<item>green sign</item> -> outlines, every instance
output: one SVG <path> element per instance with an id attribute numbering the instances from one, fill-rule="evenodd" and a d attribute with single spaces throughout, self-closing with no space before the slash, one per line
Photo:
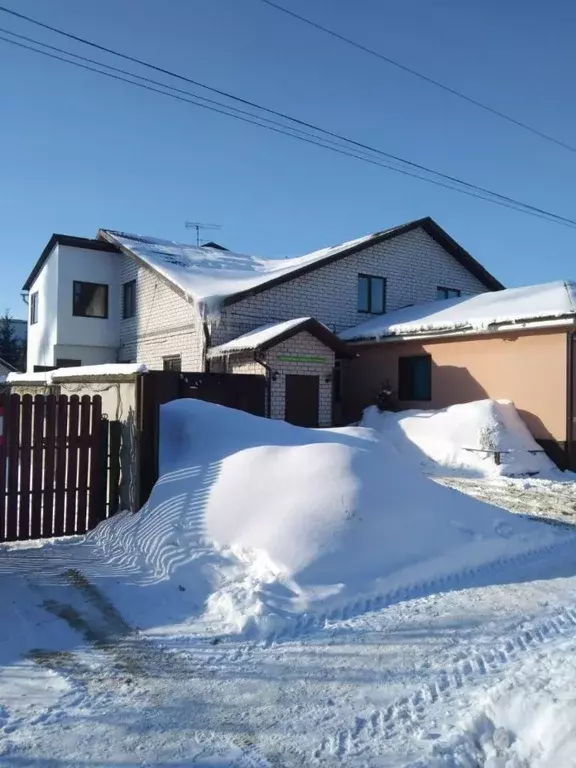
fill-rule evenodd
<path id="1" fill-rule="evenodd" d="M 319 356 L 307 355 L 279 355 L 278 358 L 279 361 L 288 362 L 316 363 L 326 363 L 327 359 Z"/>

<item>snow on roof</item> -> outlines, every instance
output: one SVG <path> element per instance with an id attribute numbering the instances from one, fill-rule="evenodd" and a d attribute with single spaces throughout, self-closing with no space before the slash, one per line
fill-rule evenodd
<path id="1" fill-rule="evenodd" d="M 312 319 L 308 317 L 303 317 L 261 326 L 219 346 L 212 348 L 208 353 L 208 357 L 216 357 L 243 351 L 256 350 L 266 343 L 280 336 L 294 328 L 305 323 Z"/>
<path id="2" fill-rule="evenodd" d="M 119 363 L 115 364 L 105 364 L 88 366 L 66 367 L 44 372 L 16 373 L 9 373 L 7 377 L 7 384 L 42 384 L 48 386 L 55 381 L 63 381 L 74 378 L 90 378 L 129 376 L 148 371 L 147 367 L 140 363 Z"/>
<path id="3" fill-rule="evenodd" d="M 199 246 L 108 230 L 100 230 L 100 235 L 110 242 L 130 251 L 182 290 L 198 304 L 203 306 L 209 314 L 216 311 L 222 300 L 228 297 L 251 289 L 337 254 L 342 251 L 371 240 L 376 235 L 372 234 L 298 257 L 283 259 L 267 259 L 206 246 Z"/>
<path id="4" fill-rule="evenodd" d="M 463 330 L 481 331 L 503 323 L 521 323 L 543 319 L 547 320 L 576 315 L 576 283 L 568 281 L 557 281 L 549 283 L 480 294 L 475 296 L 433 302 L 404 308 L 375 318 L 339 334 L 340 338 L 347 341 L 367 339 L 377 339 L 388 336 L 404 336 L 414 334 Z"/>

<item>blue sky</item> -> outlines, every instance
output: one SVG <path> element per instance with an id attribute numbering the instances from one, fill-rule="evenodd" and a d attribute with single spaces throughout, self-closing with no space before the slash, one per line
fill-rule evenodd
<path id="1" fill-rule="evenodd" d="M 377 168 L 38 56 L 0 42 L 0 309 L 9 306 L 16 317 L 26 314 L 19 295 L 22 284 L 52 231 L 93 237 L 99 226 L 185 240 L 193 235 L 183 227 L 186 219 L 220 223 L 223 231 L 208 234 L 232 249 L 277 257 L 302 253 L 430 214 L 507 286 L 575 276 L 576 231 L 513 212 Z M 46 22 L 362 141 L 569 217 L 575 217 L 576 155 L 546 142 L 281 14 L 258 0 L 99 0 L 98 4 L 64 0 L 4 0 L 8 6 Z M 456 0 L 385 2 L 377 0 L 283 0 L 284 4 L 569 143 L 576 143 L 576 100 L 572 99 L 576 54 L 573 41 L 576 5 L 569 0 L 466 3 Z M 0 13 L 0 26 L 94 57 L 98 54 Z"/>

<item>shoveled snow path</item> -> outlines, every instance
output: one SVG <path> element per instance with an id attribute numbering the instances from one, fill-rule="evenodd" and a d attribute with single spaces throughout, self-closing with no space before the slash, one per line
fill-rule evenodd
<path id="1" fill-rule="evenodd" d="M 48 574 L 25 568 L 25 551 L 10 559 L 21 571 L 0 573 L 0 590 L 17 596 L 11 619 L 16 627 L 19 613 L 38 622 L 43 640 L 60 651 L 35 652 L 2 668 L 4 674 L 27 676 L 41 694 L 50 679 L 50 695 L 26 712 L 5 704 L 0 709 L 0 767 L 5 768 L 96 768 L 216 766 L 300 766 L 304 765 L 401 766 L 432 753 L 439 736 L 464 712 L 479 689 L 492 686 L 532 655 L 576 633 L 576 553 L 567 545 L 446 583 L 447 593 L 416 597 L 417 592 L 396 596 L 401 602 L 363 612 L 359 604 L 350 618 L 327 619 L 323 628 L 312 626 L 298 636 L 264 644 L 224 638 L 214 645 L 206 637 L 156 638 L 130 629 L 88 578 L 60 567 Z M 4 702 L 10 682 L 0 676 L 0 701 Z"/>

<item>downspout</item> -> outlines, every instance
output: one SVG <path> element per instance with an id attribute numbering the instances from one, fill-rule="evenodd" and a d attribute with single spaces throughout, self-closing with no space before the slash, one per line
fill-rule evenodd
<path id="1" fill-rule="evenodd" d="M 210 346 L 210 332 L 208 324 L 206 320 L 202 321 L 203 337 L 204 335 L 203 354 L 202 367 L 205 372 L 210 372 L 210 361 L 207 356 L 207 352 Z"/>
<path id="2" fill-rule="evenodd" d="M 576 331 L 570 331 L 567 335 L 567 382 L 566 405 L 566 439 L 565 444 L 566 468 L 573 469 L 572 465 L 573 461 L 573 438 L 574 408 L 573 397 L 574 383 L 574 342 L 576 338 Z"/>
<path id="3" fill-rule="evenodd" d="M 267 386 L 266 399 L 266 405 L 267 417 L 271 419 L 271 387 L 274 376 L 275 375 L 271 367 L 263 358 L 258 356 L 258 352 L 254 352 L 254 361 L 259 364 L 265 369 L 266 373 Z"/>

